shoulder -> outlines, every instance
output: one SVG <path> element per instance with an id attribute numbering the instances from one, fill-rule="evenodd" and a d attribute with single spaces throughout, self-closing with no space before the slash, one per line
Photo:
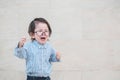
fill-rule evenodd
<path id="1" fill-rule="evenodd" d="M 52 45 L 48 42 L 44 45 L 47 46 L 48 48 L 52 48 Z"/>
<path id="2" fill-rule="evenodd" d="M 29 41 L 25 43 L 24 46 L 26 48 L 30 47 L 31 46 L 33 42 L 31 41 Z"/>
<path id="3" fill-rule="evenodd" d="M 25 43 L 25 45 L 29 45 L 32 44 L 32 41 L 29 41 Z"/>
<path id="4" fill-rule="evenodd" d="M 47 47 L 53 52 L 56 52 L 55 48 L 49 43 L 47 43 Z"/>

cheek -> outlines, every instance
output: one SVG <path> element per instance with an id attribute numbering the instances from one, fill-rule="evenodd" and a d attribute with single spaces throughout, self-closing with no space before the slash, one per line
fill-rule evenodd
<path id="1" fill-rule="evenodd" d="M 39 39 L 39 36 L 37 35 L 35 35 L 35 39 Z"/>

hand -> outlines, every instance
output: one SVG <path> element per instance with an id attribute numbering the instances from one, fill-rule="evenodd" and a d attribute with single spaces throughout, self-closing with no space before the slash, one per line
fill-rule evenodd
<path id="1" fill-rule="evenodd" d="M 57 52 L 56 55 L 57 60 L 60 60 L 61 57 L 59 52 Z"/>
<path id="2" fill-rule="evenodd" d="M 26 42 L 26 38 L 24 37 L 22 38 L 21 39 L 18 44 L 19 49 L 20 48 L 23 47 L 24 43 Z"/>

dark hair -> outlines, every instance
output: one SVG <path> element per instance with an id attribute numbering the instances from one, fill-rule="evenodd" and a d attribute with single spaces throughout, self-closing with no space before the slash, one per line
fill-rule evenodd
<path id="1" fill-rule="evenodd" d="M 42 18 L 36 18 L 32 21 L 31 22 L 29 25 L 28 32 L 30 36 L 34 34 L 35 27 L 37 23 L 41 22 L 47 24 L 49 31 L 49 36 L 51 36 L 52 32 L 52 30 L 50 26 L 50 25 L 46 19 Z M 30 39 L 34 40 L 36 39 L 32 38 Z"/>

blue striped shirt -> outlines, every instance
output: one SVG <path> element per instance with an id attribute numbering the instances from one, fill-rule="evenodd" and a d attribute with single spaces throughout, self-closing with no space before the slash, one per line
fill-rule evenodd
<path id="1" fill-rule="evenodd" d="M 25 59 L 26 61 L 26 72 L 28 76 L 32 76 L 45 77 L 50 76 L 51 70 L 51 64 L 52 66 L 51 62 L 55 62 L 60 61 L 56 59 L 56 52 L 48 42 L 43 45 L 39 44 L 35 39 L 34 41 L 32 41 L 25 43 L 23 47 L 21 48 L 16 47 L 15 50 L 15 56 L 20 57 L 18 58 Z"/>

